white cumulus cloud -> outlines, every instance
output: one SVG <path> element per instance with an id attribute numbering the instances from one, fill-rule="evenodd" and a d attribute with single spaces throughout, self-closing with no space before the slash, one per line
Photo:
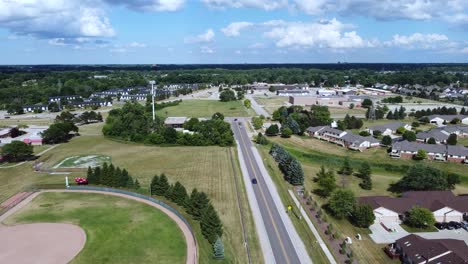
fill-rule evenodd
<path id="1" fill-rule="evenodd" d="M 206 54 L 212 54 L 216 52 L 211 48 L 207 46 L 203 46 L 201 47 L 200 48 L 200 52 Z"/>
<path id="2" fill-rule="evenodd" d="M 201 0 L 208 6 L 214 8 L 258 8 L 266 10 L 273 10 L 285 7 L 287 6 L 288 2 L 287 0 Z"/>
<path id="3" fill-rule="evenodd" d="M 422 49 L 439 48 L 444 46 L 447 47 L 453 44 L 449 40 L 447 36 L 443 34 L 438 34 L 434 33 L 430 34 L 415 33 L 410 35 L 401 35 L 397 34 L 393 36 L 391 40 L 384 43 L 387 46 L 391 46 L 407 48 L 424 48 Z"/>
<path id="4" fill-rule="evenodd" d="M 196 36 L 193 36 L 185 38 L 185 42 L 188 43 L 197 43 L 210 42 L 214 40 L 215 34 L 213 30 L 211 29 L 209 29 L 203 33 Z"/>
<path id="5" fill-rule="evenodd" d="M 247 22 L 233 22 L 227 26 L 221 29 L 221 30 L 224 34 L 225 35 L 229 37 L 235 37 L 240 35 L 240 31 L 249 27 L 253 26 L 253 23 Z"/>
<path id="6" fill-rule="evenodd" d="M 122 5 L 132 10 L 147 12 L 175 11 L 180 10 L 185 5 L 185 0 L 103 0 L 109 4 Z"/>

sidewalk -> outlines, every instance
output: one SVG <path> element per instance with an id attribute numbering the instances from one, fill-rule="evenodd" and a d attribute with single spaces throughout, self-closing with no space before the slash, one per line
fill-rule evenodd
<path id="1" fill-rule="evenodd" d="M 307 224 L 311 230 L 317 240 L 317 242 L 320 246 L 324 252 L 329 261 L 329 263 L 333 264 L 337 264 L 332 254 L 318 232 L 305 211 L 296 197 L 293 192 L 294 191 L 288 190 L 289 193 L 297 207 L 300 208 L 301 216 L 305 219 Z"/>

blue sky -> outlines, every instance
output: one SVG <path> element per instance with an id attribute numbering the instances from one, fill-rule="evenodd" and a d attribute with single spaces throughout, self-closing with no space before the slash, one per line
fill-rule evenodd
<path id="1" fill-rule="evenodd" d="M 468 1 L 464 0 L 252 0 L 0 0 L 0 64 L 73 64 L 146 63 L 155 64 L 178 63 L 319 63 L 350 62 L 468 62 Z"/>

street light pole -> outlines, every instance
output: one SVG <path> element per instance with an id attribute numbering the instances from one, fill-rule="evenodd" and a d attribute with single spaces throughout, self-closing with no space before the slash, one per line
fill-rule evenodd
<path id="1" fill-rule="evenodd" d="M 154 101 L 155 94 L 154 93 L 154 87 L 155 81 L 153 80 L 148 82 L 151 84 L 152 102 L 152 116 L 154 122 L 155 120 L 155 116 Z"/>

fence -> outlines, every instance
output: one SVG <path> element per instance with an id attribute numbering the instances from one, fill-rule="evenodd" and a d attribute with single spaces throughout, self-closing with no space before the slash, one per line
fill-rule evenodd
<path id="1" fill-rule="evenodd" d="M 104 187 L 82 186 L 70 186 L 66 189 L 71 190 L 80 190 L 97 191 L 114 193 L 123 194 L 146 200 L 159 205 L 167 209 L 175 214 L 180 219 L 184 222 L 189 229 L 194 241 L 198 252 L 198 247 L 195 235 L 194 234 L 193 230 L 190 224 L 184 216 L 175 209 L 169 205 L 161 201 L 151 197 L 137 193 L 132 192 L 124 190 L 110 188 Z M 196 262 L 194 263 L 197 263 L 197 259 Z"/>

